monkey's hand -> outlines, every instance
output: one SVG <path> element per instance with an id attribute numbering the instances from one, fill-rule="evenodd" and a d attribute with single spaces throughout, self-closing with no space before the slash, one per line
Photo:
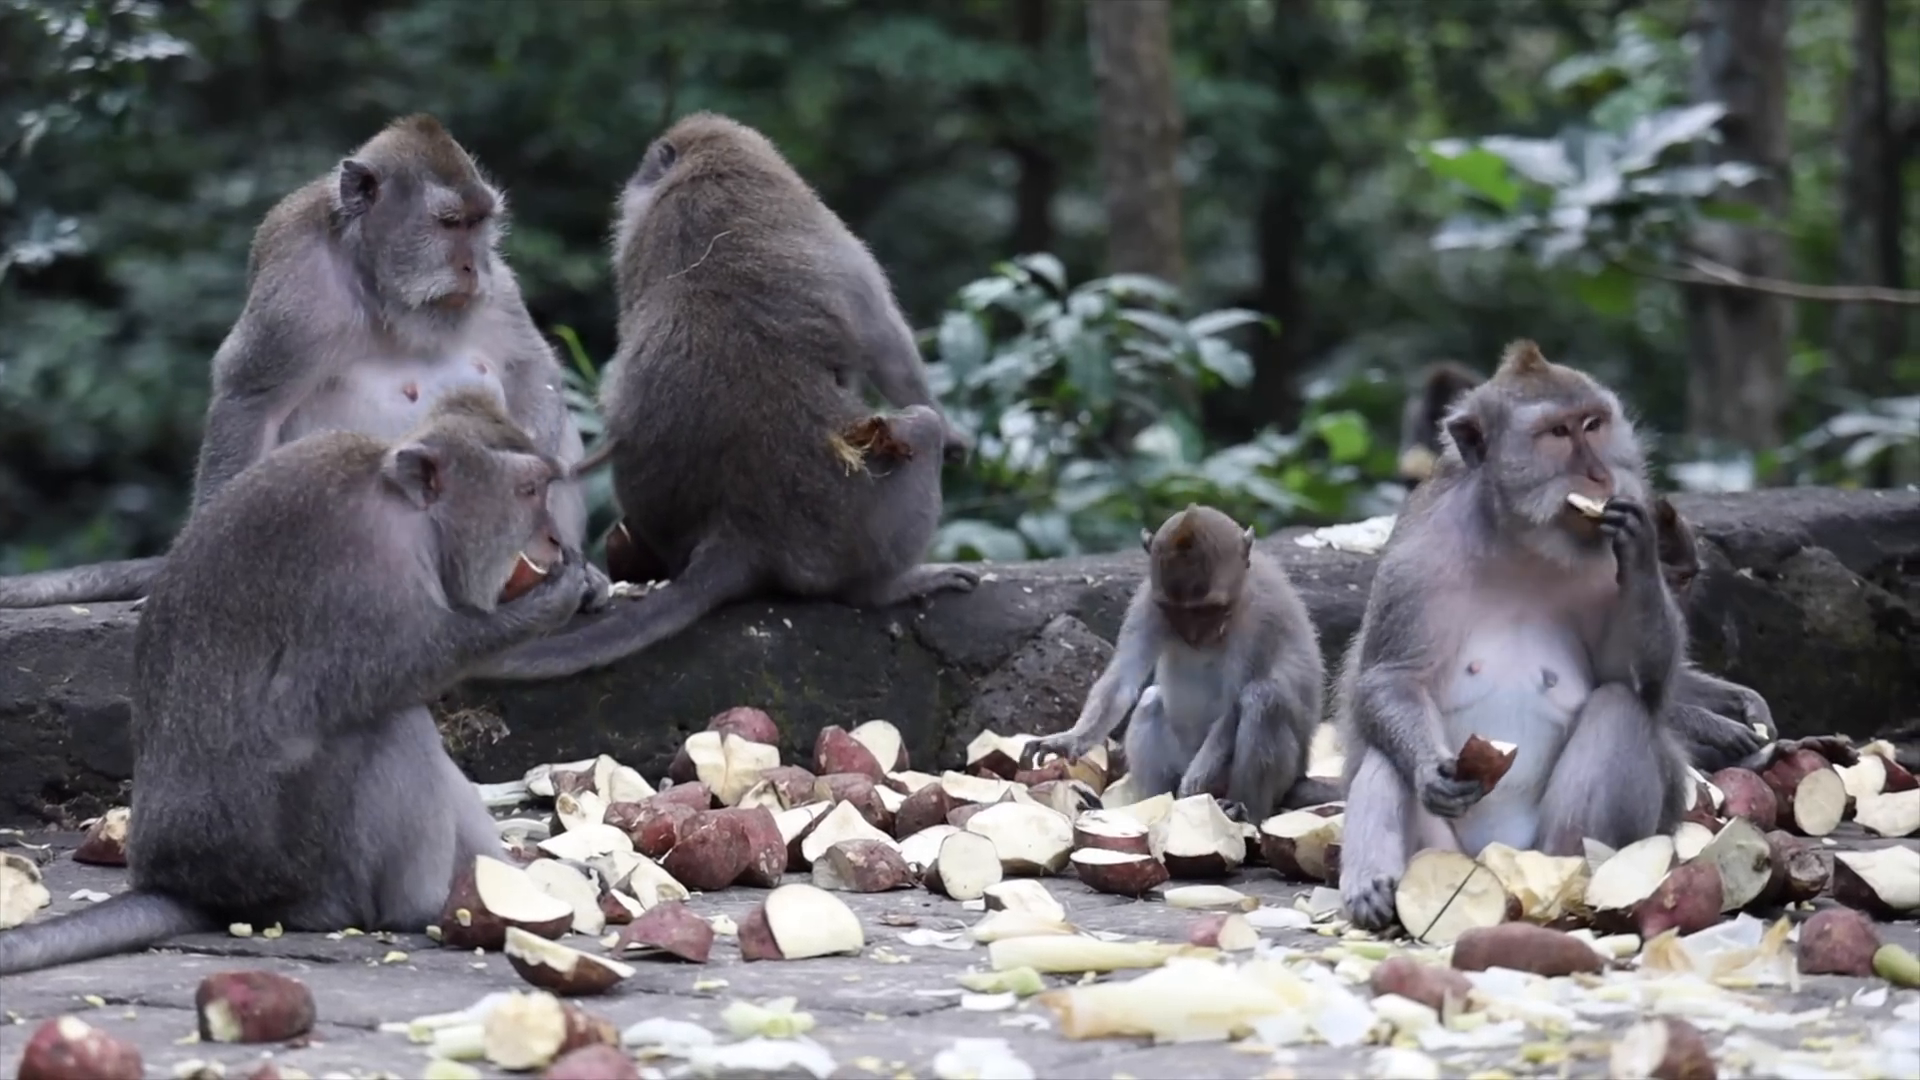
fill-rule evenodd
<path id="1" fill-rule="evenodd" d="M 501 610 L 510 612 L 543 632 L 558 628 L 566 623 L 583 606 L 583 600 L 591 586 L 588 573 L 592 568 L 581 551 L 571 548 L 563 548 L 560 559 L 540 582 L 521 596 L 502 606 Z"/>
<path id="2" fill-rule="evenodd" d="M 1035 769 L 1041 758 L 1050 755 L 1058 755 L 1070 761 L 1076 761 L 1091 753 L 1100 740 L 1081 738 L 1070 732 L 1030 740 L 1023 750 L 1018 764 L 1021 769 Z"/>
<path id="3" fill-rule="evenodd" d="M 1615 497 L 1606 503 L 1599 522 L 1600 531 L 1610 539 L 1617 564 L 1617 581 L 1624 588 L 1634 583 L 1660 577 L 1657 531 L 1645 507 L 1630 499 Z"/>
<path id="4" fill-rule="evenodd" d="M 599 568 L 587 562 L 585 570 L 582 593 L 578 611 L 584 614 L 593 614 L 604 610 L 611 606 L 612 600 L 610 592 L 611 584 L 607 574 Z"/>
<path id="5" fill-rule="evenodd" d="M 1459 818 L 1486 794 L 1486 789 L 1477 781 L 1460 779 L 1454 775 L 1454 762 L 1437 760 L 1422 767 L 1415 779 L 1416 792 L 1423 806 L 1437 816 L 1448 819 Z"/>
<path id="6" fill-rule="evenodd" d="M 943 459 L 947 464 L 963 464 L 969 457 L 973 449 L 972 439 L 949 421 L 944 424 Z"/>

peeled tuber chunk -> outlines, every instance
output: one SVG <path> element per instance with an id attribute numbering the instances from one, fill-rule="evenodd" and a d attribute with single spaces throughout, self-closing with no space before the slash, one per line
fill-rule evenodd
<path id="1" fill-rule="evenodd" d="M 877 783 L 884 780 L 887 771 L 864 744 L 845 729 L 835 725 L 829 725 L 820 731 L 814 744 L 813 771 L 818 775 L 849 773 L 860 773 Z"/>
<path id="2" fill-rule="evenodd" d="M 1801 974 L 1828 974 L 1866 977 L 1874 974 L 1874 956 L 1882 944 L 1872 919 L 1856 910 L 1845 908 L 1831 908 L 1814 913 L 1800 928 L 1798 948 L 1798 969 Z"/>
<path id="3" fill-rule="evenodd" d="M 1451 961 L 1453 968 L 1464 971 L 1482 971 L 1496 967 L 1528 972 L 1548 977 L 1566 976 L 1576 973 L 1598 973 L 1605 968 L 1605 960 L 1594 948 L 1581 939 L 1559 930 L 1522 922 L 1512 922 L 1494 926 L 1468 929 L 1454 941 Z"/>
<path id="4" fill-rule="evenodd" d="M 1241 913 L 1234 912 L 1203 915 L 1189 926 L 1188 940 L 1191 945 L 1217 948 L 1224 952 L 1248 951 L 1255 948 L 1259 939 L 1258 933 Z"/>
<path id="5" fill-rule="evenodd" d="M 194 997 L 200 1037 L 203 1041 L 225 1043 L 259 1043 L 288 1041 L 310 1030 L 315 1020 L 315 1005 L 311 994 L 303 983 L 290 977 L 267 971 L 235 971 L 210 974 L 201 981 Z"/>
<path id="6" fill-rule="evenodd" d="M 842 802 L 833 804 L 832 809 L 818 819 L 800 840 L 799 847 L 804 865 L 810 866 L 822 857 L 827 849 L 840 842 L 852 840 L 871 840 L 893 846 L 893 840 L 868 822 L 854 805 Z"/>
<path id="7" fill-rule="evenodd" d="M 970 817 L 963 826 L 966 831 L 987 837 L 993 843 L 1006 875 L 1039 875 L 1055 873 L 1063 869 L 1072 850 L 1073 833 L 1071 820 L 1056 811 L 1039 805 L 1008 802 L 988 806 Z"/>
<path id="8" fill-rule="evenodd" d="M 616 938 L 614 949 L 630 957 L 647 958 L 665 953 L 693 963 L 707 963 L 715 933 L 712 923 L 695 913 L 681 901 L 667 901 L 655 906 L 626 926 Z"/>
<path id="9" fill-rule="evenodd" d="M 1454 776 L 1461 780 L 1479 783 L 1484 790 L 1492 790 L 1511 768 L 1517 754 L 1516 744 L 1488 740 L 1475 733 L 1467 739 L 1458 754 L 1454 764 Z"/>
<path id="10" fill-rule="evenodd" d="M 1835 900 L 1844 905 L 1883 919 L 1909 919 L 1920 906 L 1920 850 L 1902 845 L 1863 851 L 1833 853 L 1830 890 Z"/>
<path id="11" fill-rule="evenodd" d="M 504 953 L 515 971 L 529 984 L 562 996 L 599 995 L 635 972 L 628 965 L 537 937 L 517 928 L 508 928 L 505 938 Z"/>
<path id="12" fill-rule="evenodd" d="M 1855 801 L 1854 819 L 1870 832 L 1883 837 L 1905 837 L 1920 832 L 1920 788 L 1903 791 L 1862 796 Z"/>
<path id="13" fill-rule="evenodd" d="M 1627 1029 L 1611 1047 L 1606 1075 L 1617 1080 L 1716 1080 L 1717 1068 L 1700 1031 L 1683 1019 L 1666 1017 L 1637 1024 Z"/>
<path id="14" fill-rule="evenodd" d="M 1176 800 L 1165 817 L 1150 827 L 1150 847 L 1164 864 L 1172 877 L 1183 879 L 1225 877 L 1237 870 L 1246 858 L 1246 842 L 1240 825 L 1227 817 L 1213 796 L 1205 793 Z"/>
<path id="15" fill-rule="evenodd" d="M 1684 935 L 1705 929 L 1720 921 L 1723 905 L 1723 886 L 1719 871 L 1711 862 L 1689 862 L 1673 867 L 1652 893 L 1633 907 L 1630 918 L 1634 930 L 1644 940 L 1649 940 L 1671 928 Z"/>
<path id="16" fill-rule="evenodd" d="M 503 946 L 507 927 L 519 927 L 540 937 L 556 938 L 570 929 L 576 915 L 571 903 L 550 894 L 524 869 L 486 855 L 475 856 L 473 867 L 457 876 L 439 919 L 442 945 L 455 948 L 497 950 Z"/>
<path id="17" fill-rule="evenodd" d="M 1341 843 L 1344 815 L 1325 816 L 1312 810 L 1296 810 L 1272 816 L 1259 825 L 1259 850 L 1266 863 L 1283 877 L 1294 881 L 1332 883 L 1336 876 L 1329 855 Z"/>
<path id="18" fill-rule="evenodd" d="M 864 932 L 856 915 L 839 899 L 831 893 L 809 884 L 793 883 L 774 889 L 760 905 L 739 923 L 738 942 L 743 960 L 795 960 L 840 953 L 857 952 L 865 947 Z"/>
<path id="19" fill-rule="evenodd" d="M 126 848 L 130 819 L 130 810 L 125 807 L 115 807 L 110 809 L 88 829 L 81 843 L 73 852 L 73 860 L 84 864 L 121 867 L 126 865 Z"/>
<path id="20" fill-rule="evenodd" d="M 758 782 L 765 771 L 780 766 L 778 746 L 747 739 L 735 733 L 710 730 L 689 736 L 669 770 L 676 787 L 691 780 L 703 783 L 722 806 L 733 806 Z"/>
<path id="21" fill-rule="evenodd" d="M 1515 905 L 1496 875 L 1476 861 L 1457 851 L 1429 849 L 1418 852 L 1409 863 L 1395 889 L 1396 913 L 1403 927 L 1418 941 L 1435 945 L 1452 942 L 1469 929 L 1499 925 L 1507 920 Z"/>
<path id="22" fill-rule="evenodd" d="M 1844 782 L 1825 757 L 1809 749 L 1796 749 L 1786 754 L 1767 768 L 1761 776 L 1773 791 L 1779 804 L 1779 824 L 1801 835 L 1818 837 L 1828 835 L 1836 829 L 1844 817 L 1848 797 Z"/>
<path id="23" fill-rule="evenodd" d="M 1717 771 L 1709 778 L 1710 782 L 1723 796 L 1717 813 L 1724 818 L 1745 818 L 1764 832 L 1774 829 L 1779 822 L 1780 801 L 1767 781 L 1757 773 L 1746 769 L 1729 767 Z"/>
<path id="24" fill-rule="evenodd" d="M 857 741 L 864 745 L 886 772 L 890 773 L 908 769 L 910 762 L 903 735 L 896 726 L 886 720 L 874 719 L 856 726 L 848 733 Z"/>
<path id="25" fill-rule="evenodd" d="M 1167 882 L 1170 876 L 1165 866 L 1150 855 L 1131 853 L 1104 848 L 1083 848 L 1071 854 L 1070 862 L 1078 878 L 1095 891 L 1116 895 L 1137 897 Z"/>
<path id="26" fill-rule="evenodd" d="M 38 866 L 29 859 L 10 851 L 0 851 L 0 931 L 28 922 L 37 911 L 51 902 L 51 895 L 45 886 Z"/>
<path id="27" fill-rule="evenodd" d="M 596 1044 L 619 1046 L 619 1032 L 610 1022 L 592 1015 L 545 992 L 511 993 L 486 1012 L 482 1025 L 482 1049 L 487 1062 L 508 1071 L 526 1071 L 544 1067 L 570 1051 Z"/>
<path id="28" fill-rule="evenodd" d="M 1148 826 L 1132 816 L 1110 810 L 1087 810 L 1073 818 L 1073 844 L 1075 849 L 1098 848 L 1133 854 L 1151 855 Z"/>
<path id="29" fill-rule="evenodd" d="M 1003 880 L 1003 871 L 996 848 L 990 839 L 980 834 L 956 830 L 943 840 L 934 859 L 924 873 L 924 883 L 931 892 L 953 899 L 963 901 L 979 898 Z"/>
<path id="30" fill-rule="evenodd" d="M 966 749 L 966 772 L 976 775 L 988 775 L 1010 780 L 1019 772 L 1026 749 L 1036 736 L 1025 734 L 1005 736 L 989 731 L 985 731 L 970 741 Z"/>
<path id="31" fill-rule="evenodd" d="M 34 1031 L 25 1044 L 16 1074 L 19 1080 L 141 1080 L 143 1073 L 142 1059 L 137 1047 L 69 1014 L 44 1020 Z"/>
<path id="32" fill-rule="evenodd" d="M 1472 983 L 1455 969 L 1420 962 L 1409 955 L 1396 955 L 1388 958 L 1375 967 L 1369 978 L 1370 989 L 1375 995 L 1392 994 L 1423 1004 L 1441 1013 L 1449 999 L 1456 1003 L 1456 1007 L 1464 1006 L 1472 990 Z"/>
<path id="33" fill-rule="evenodd" d="M 865 893 L 883 892 L 912 885 L 915 876 L 895 846 L 889 842 L 874 840 L 848 840 L 831 845 L 812 865 L 813 884 L 826 890 Z"/>

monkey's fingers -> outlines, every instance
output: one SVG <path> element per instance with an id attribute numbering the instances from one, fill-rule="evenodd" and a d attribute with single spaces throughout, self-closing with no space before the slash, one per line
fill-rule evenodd
<path id="1" fill-rule="evenodd" d="M 1485 795 L 1486 789 L 1477 781 L 1457 779 L 1443 776 L 1436 776 L 1422 784 L 1419 794 L 1423 807 L 1440 817 L 1451 819 L 1460 817 Z"/>
<path id="2" fill-rule="evenodd" d="M 1244 823 L 1248 821 L 1248 812 L 1245 804 L 1238 800 L 1225 797 L 1216 797 L 1216 801 L 1224 815 L 1231 821 L 1238 823 Z"/>
<path id="3" fill-rule="evenodd" d="M 1397 881 L 1392 877 L 1379 876 L 1342 890 L 1342 899 L 1350 921 L 1359 928 L 1371 931 L 1385 930 L 1397 922 L 1397 911 L 1394 898 Z"/>

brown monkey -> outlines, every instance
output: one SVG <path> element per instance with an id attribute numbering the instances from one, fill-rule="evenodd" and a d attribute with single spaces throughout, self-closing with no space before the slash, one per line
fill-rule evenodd
<path id="1" fill-rule="evenodd" d="M 1707 673 L 1688 663 L 1678 677 L 1671 698 L 1675 713 L 1670 721 L 1696 768 L 1709 772 L 1746 760 L 1777 735 L 1768 705 L 1760 694 L 1746 687 Z M 1438 451 L 1444 419 L 1451 404 L 1482 381 L 1479 375 L 1459 365 L 1445 363 L 1431 366 L 1422 373 L 1419 389 L 1410 395 L 1403 410 L 1401 442 L 1402 477 L 1410 486 L 1426 478 Z M 1655 500 L 1654 513 L 1661 567 L 1676 600 L 1685 610 L 1699 565 L 1694 534 L 1665 497 Z M 1755 722 L 1764 726 L 1764 734 L 1753 729 Z"/>
<path id="2" fill-rule="evenodd" d="M 212 388 L 194 486 L 193 507 L 202 506 L 238 473 L 276 447 L 320 431 L 349 431 L 392 440 L 418 424 L 439 396 L 472 385 L 492 395 L 545 453 L 564 464 L 581 457 L 582 441 L 561 394 L 563 376 L 557 358 L 533 325 L 513 275 L 496 249 L 508 218 L 504 193 L 489 183 L 463 148 L 430 116 L 398 119 L 322 176 L 284 197 L 267 215 L 252 239 L 246 306 L 212 360 Z M 142 595 L 163 559 L 147 558 L 0 579 L 0 608 L 131 599 Z M 553 512 L 564 544 L 582 547 L 588 518 L 580 487 L 569 478 L 552 484 Z M 587 606 L 605 606 L 604 587 Z"/>
<path id="3" fill-rule="evenodd" d="M 244 922 L 310 931 L 359 928 L 419 931 L 440 913 L 457 865 L 500 848 L 496 830 L 475 789 L 446 753 L 425 703 L 444 692 L 474 660 L 562 624 L 593 585 L 578 552 L 557 542 L 547 494 L 562 467 L 497 408 L 497 391 L 472 388 L 441 394 L 422 427 L 398 442 L 342 432 L 314 434 L 265 457 L 221 486 L 187 521 L 155 579 L 134 641 L 134 764 L 129 891 L 78 913 L 0 933 L 0 975 L 141 948 L 174 935 Z M 497 601 L 522 553 L 547 573 L 531 590 L 505 604 Z"/>
<path id="4" fill-rule="evenodd" d="M 1411 491 L 1379 562 L 1363 621 L 1346 655 L 1336 692 L 1336 712 L 1346 746 L 1347 824 L 1340 887 L 1350 918 L 1364 928 L 1382 928 L 1395 918 L 1393 891 L 1410 855 L 1428 846 L 1454 847 L 1475 855 L 1490 841 L 1562 855 L 1579 852 L 1587 836 L 1616 847 L 1674 826 L 1683 810 L 1687 778 L 1685 753 L 1667 723 L 1673 686 L 1683 666 L 1686 627 L 1662 575 L 1642 449 L 1615 395 L 1582 372 L 1548 362 L 1531 341 L 1510 345 L 1495 376 L 1459 399 L 1446 418 L 1443 451 L 1430 478 Z M 1474 733 L 1518 745 L 1516 762 L 1491 792 L 1453 773 L 1453 762 L 1463 741 Z M 1597 521 L 1572 508 L 1569 495 L 1605 501 Z"/>
<path id="5" fill-rule="evenodd" d="M 1129 769 L 1143 797 L 1168 792 L 1181 797 L 1212 791 L 1236 818 L 1258 820 L 1271 813 L 1304 772 L 1312 734 L 1321 719 L 1324 666 L 1312 621 L 1281 565 L 1253 547 L 1253 531 L 1212 507 L 1191 505 L 1141 537 L 1150 558 L 1149 572 L 1131 601 L 1108 666 L 1092 688 L 1080 718 L 1070 731 L 1031 743 L 1027 754 L 1058 753 L 1074 759 L 1089 753 L 1132 711 L 1124 746 Z"/>
<path id="6" fill-rule="evenodd" d="M 600 388 L 615 492 L 630 539 L 670 572 L 670 585 L 587 624 L 513 650 L 482 669 L 483 678 L 551 678 L 605 665 L 671 636 L 723 604 L 767 591 L 881 607 L 944 590 L 973 589 L 978 574 L 960 565 L 920 565 L 940 516 L 942 453 L 964 453 L 966 443 L 934 405 L 914 339 L 874 258 L 761 134 L 728 118 L 702 113 L 682 119 L 650 146 L 622 194 L 614 244 L 621 346 Z M 899 411 L 884 415 L 892 436 L 909 450 L 900 460 L 850 465 L 842 454 L 848 431 L 872 414 L 851 388 L 865 378 Z"/>

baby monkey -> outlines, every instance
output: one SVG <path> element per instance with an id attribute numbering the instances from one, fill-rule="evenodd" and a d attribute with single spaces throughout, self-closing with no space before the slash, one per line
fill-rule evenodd
<path id="1" fill-rule="evenodd" d="M 1132 711 L 1124 746 L 1128 767 L 1142 795 L 1213 793 L 1236 820 L 1258 820 L 1270 814 L 1304 771 L 1310 739 L 1321 717 L 1324 668 L 1315 628 L 1281 565 L 1253 547 L 1254 532 L 1212 507 L 1189 505 L 1152 532 L 1141 532 L 1151 568 L 1130 603 L 1109 664 L 1094 685 L 1073 729 L 1029 744 L 1029 761 L 1046 752 L 1078 759 L 1093 750 Z"/>
<path id="2" fill-rule="evenodd" d="M 142 948 L 179 934 L 245 922 L 311 931 L 357 928 L 418 931 L 438 917 L 458 866 L 500 848 L 495 827 L 475 789 L 446 752 L 425 703 L 445 692 L 474 661 L 562 625 L 594 585 L 578 552 L 559 546 L 548 490 L 563 471 L 481 387 L 445 393 L 413 434 L 392 441 L 346 432 L 317 433 L 284 446 L 237 474 L 187 520 L 155 580 L 134 640 L 133 785 L 128 891 L 75 913 L 0 933 L 0 974 L 11 974 Z M 524 560 L 534 572 L 524 592 L 514 592 Z"/>
<path id="3" fill-rule="evenodd" d="M 1395 918 L 1394 889 L 1412 853 L 1429 846 L 1477 853 L 1491 841 L 1558 855 L 1578 853 L 1587 836 L 1616 847 L 1674 827 L 1684 804 L 1687 759 L 1671 728 L 1670 697 L 1684 658 L 1685 626 L 1663 575 L 1642 449 L 1615 395 L 1584 373 L 1547 361 L 1531 341 L 1512 344 L 1493 378 L 1461 397 L 1446 418 L 1442 452 L 1430 477 L 1411 492 L 1380 560 L 1361 627 L 1348 648 L 1335 697 L 1347 760 L 1347 825 L 1340 888 L 1350 918 L 1362 928 L 1382 929 Z M 1491 791 L 1452 772 L 1460 746 L 1473 733 L 1519 746 L 1510 770 Z"/>

